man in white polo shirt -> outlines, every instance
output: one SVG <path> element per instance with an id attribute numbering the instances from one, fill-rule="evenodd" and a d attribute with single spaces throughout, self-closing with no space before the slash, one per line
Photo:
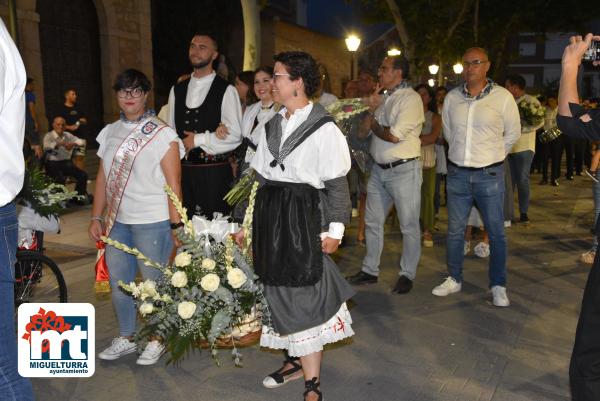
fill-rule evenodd
<path id="1" fill-rule="evenodd" d="M 508 160 L 512 177 L 513 191 L 516 186 L 518 193 L 520 216 L 520 223 L 529 224 L 528 210 L 530 197 L 530 182 L 529 178 L 531 166 L 535 151 L 536 130 L 544 125 L 544 119 L 540 117 L 540 121 L 537 125 L 530 126 L 523 123 L 521 129 L 521 138 L 515 143 L 508 156 Z M 525 93 L 526 80 L 520 75 L 509 75 L 506 80 L 505 87 L 513 96 L 518 104 L 522 102 L 532 103 L 542 109 L 540 102 L 534 97 Z"/>
<path id="2" fill-rule="evenodd" d="M 442 284 L 434 288 L 432 293 L 437 296 L 444 296 L 461 291 L 462 281 L 464 232 L 471 207 L 475 203 L 481 213 L 490 242 L 489 280 L 495 306 L 510 306 L 506 291 L 506 267 L 507 247 L 504 229 L 503 205 L 504 197 L 504 159 L 520 136 L 521 130 L 518 107 L 512 95 L 506 90 L 487 78 L 490 62 L 486 51 L 481 48 L 471 48 L 466 51 L 463 58 L 465 84 L 452 90 L 445 99 L 442 118 L 444 136 L 449 145 L 447 185 L 448 230 L 447 245 L 447 264 L 449 275 Z"/>
<path id="3" fill-rule="evenodd" d="M 378 282 L 380 259 L 384 242 L 384 224 L 391 207 L 395 206 L 402 234 L 403 248 L 400 263 L 400 275 L 392 291 L 401 294 L 408 293 L 412 288 L 421 252 L 419 216 L 420 212 L 420 192 L 422 181 L 422 166 L 419 159 L 421 143 L 419 136 L 424 122 L 424 112 L 421 98 L 407 82 L 409 66 L 405 57 L 385 57 L 378 71 L 378 76 L 381 87 L 385 89 L 383 97 L 376 92 L 370 97 L 371 107 L 374 111 L 374 118 L 371 127 L 373 134 L 370 151 L 371 155 L 375 161 L 367 187 L 367 198 L 365 218 L 366 228 L 365 232 L 367 252 L 360 272 L 348 278 L 351 284 L 360 285 Z"/>

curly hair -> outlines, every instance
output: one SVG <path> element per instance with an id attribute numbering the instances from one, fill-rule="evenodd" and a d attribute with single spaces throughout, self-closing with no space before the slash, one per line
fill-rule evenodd
<path id="1" fill-rule="evenodd" d="M 437 105 L 436 100 L 434 96 L 434 91 L 428 85 L 424 84 L 419 84 L 413 89 L 417 92 L 422 89 L 426 90 L 429 95 L 430 99 L 430 101 L 428 105 L 428 109 L 433 112 L 437 114 Z"/>
<path id="2" fill-rule="evenodd" d="M 302 78 L 304 85 L 305 94 L 309 98 L 313 97 L 320 90 L 320 77 L 317 64 L 314 58 L 308 53 L 300 51 L 280 52 L 274 56 L 274 61 L 282 63 L 290 75 L 290 80 L 295 80 Z"/>

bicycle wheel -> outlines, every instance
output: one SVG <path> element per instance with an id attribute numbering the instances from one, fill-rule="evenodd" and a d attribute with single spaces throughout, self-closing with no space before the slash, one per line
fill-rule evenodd
<path id="1" fill-rule="evenodd" d="M 17 251 L 17 261 L 15 265 L 15 278 L 14 297 L 16 310 L 22 303 L 41 302 L 55 303 L 58 302 L 62 303 L 67 302 L 67 287 L 63 276 L 59 268 L 54 261 L 41 253 L 34 251 Z"/>

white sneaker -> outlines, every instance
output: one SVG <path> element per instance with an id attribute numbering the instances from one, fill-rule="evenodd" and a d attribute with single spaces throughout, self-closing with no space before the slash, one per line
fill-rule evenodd
<path id="1" fill-rule="evenodd" d="M 136 363 L 139 365 L 152 365 L 156 363 L 160 359 L 166 347 L 156 340 L 152 341 L 148 342 L 144 350 L 137 360 Z"/>
<path id="2" fill-rule="evenodd" d="M 474 251 L 475 255 L 481 258 L 485 258 L 489 256 L 490 254 L 490 245 L 484 242 L 481 242 L 475 246 Z"/>
<path id="3" fill-rule="evenodd" d="M 470 251 L 471 248 L 470 241 L 466 241 L 465 239 L 464 243 L 464 247 L 463 249 L 464 251 L 464 255 L 467 255 Z"/>
<path id="4" fill-rule="evenodd" d="M 116 337 L 112 342 L 110 346 L 98 354 L 98 358 L 105 360 L 115 360 L 121 357 L 136 351 L 136 343 L 131 341 L 124 337 Z"/>
<path id="5" fill-rule="evenodd" d="M 587 264 L 593 264 L 595 258 L 595 254 L 597 254 L 593 251 L 591 250 L 581 254 L 580 259 L 579 257 L 580 262 Z"/>
<path id="6" fill-rule="evenodd" d="M 359 212 L 358 209 L 354 208 L 352 208 L 352 212 L 351 213 L 352 217 L 357 217 L 359 216 Z"/>
<path id="7" fill-rule="evenodd" d="M 444 282 L 436 287 L 432 290 L 432 294 L 438 296 L 446 296 L 461 291 L 462 284 L 457 282 L 453 278 L 449 276 L 445 280 Z"/>
<path id="8" fill-rule="evenodd" d="M 511 220 L 505 220 L 504 223 L 504 227 L 506 228 L 511 227 Z"/>
<path id="9" fill-rule="evenodd" d="M 501 286 L 494 286 L 491 288 L 493 299 L 493 305 L 499 307 L 507 307 L 511 304 L 507 296 L 506 289 L 505 287 Z"/>

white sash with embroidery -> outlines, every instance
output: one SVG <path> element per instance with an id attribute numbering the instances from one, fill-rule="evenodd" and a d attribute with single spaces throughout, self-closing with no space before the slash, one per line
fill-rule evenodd
<path id="1" fill-rule="evenodd" d="M 158 118 L 153 116 L 145 119 L 138 124 L 121 143 L 113 159 L 106 182 L 106 191 L 107 204 L 105 220 L 106 232 L 105 236 L 109 236 L 113 225 L 116 219 L 122 197 L 126 187 L 136 158 L 143 149 L 147 145 L 152 141 L 161 130 L 167 126 L 163 121 Z"/>

